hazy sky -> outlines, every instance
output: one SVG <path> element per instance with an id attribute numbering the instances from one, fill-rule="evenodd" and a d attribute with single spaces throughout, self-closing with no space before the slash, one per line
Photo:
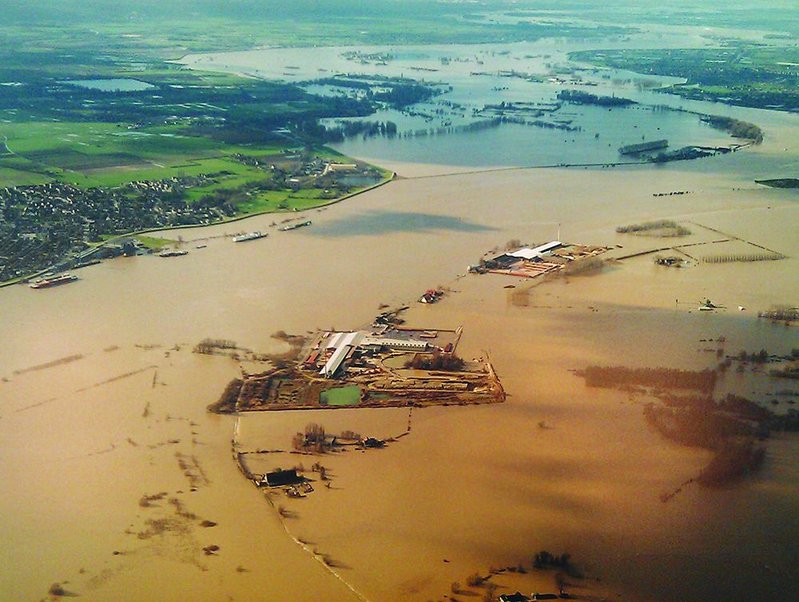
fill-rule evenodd
<path id="1" fill-rule="evenodd" d="M 629 0 L 489 0 L 467 2 L 456 0 L 0 0 L 0 24 L 46 24 L 120 21 L 185 19 L 203 15 L 219 17 L 273 20 L 283 18 L 323 21 L 327 16 L 342 19 L 369 16 L 388 19 L 410 15 L 416 17 L 446 13 L 460 14 L 502 9 L 513 10 L 541 11 L 545 14 L 572 12 L 595 19 L 613 22 L 649 21 L 712 26 L 734 24 L 739 27 L 770 28 L 792 31 L 799 29 L 799 12 L 797 0 Z"/>

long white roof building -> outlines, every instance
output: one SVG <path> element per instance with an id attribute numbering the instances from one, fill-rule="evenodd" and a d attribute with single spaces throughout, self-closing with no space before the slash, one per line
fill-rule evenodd
<path id="1" fill-rule="evenodd" d="M 563 245 L 563 243 L 559 241 L 553 241 L 534 248 L 525 247 L 507 255 L 528 260 L 530 260 L 538 258 L 547 253 Z"/>
<path id="2" fill-rule="evenodd" d="M 352 349 L 358 346 L 365 336 L 365 332 L 360 331 L 345 333 L 338 333 L 333 336 L 328 343 L 326 349 L 335 348 L 334 352 L 319 373 L 327 378 L 331 378 Z"/>

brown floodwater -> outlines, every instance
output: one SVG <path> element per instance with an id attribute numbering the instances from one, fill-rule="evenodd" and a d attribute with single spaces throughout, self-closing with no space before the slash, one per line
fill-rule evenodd
<path id="1" fill-rule="evenodd" d="M 641 400 L 619 392 L 588 389 L 570 370 L 594 363 L 688 367 L 716 362 L 700 339 L 726 337 L 725 349 L 787 352 L 799 345 L 797 330 L 761 323 L 753 314 L 774 304 L 795 304 L 799 294 L 796 192 L 758 188 L 747 174 L 746 152 L 703 164 L 608 170 L 516 170 L 416 178 L 448 167 L 395 166 L 406 178 L 322 211 L 308 212 L 313 226 L 285 234 L 269 227 L 269 215 L 230 225 L 167 233 L 188 241 L 248 229 L 270 230 L 269 238 L 241 244 L 211 237 L 203 250 L 186 241 L 187 256 L 122 258 L 80 270 L 77 283 L 37 292 L 21 285 L 0 290 L 0 472 L 1 599 L 40 600 L 55 581 L 86 600 L 353 599 L 440 599 L 475 570 L 529 561 L 536 551 L 569 552 L 595 581 L 588 594 L 633 600 L 796 599 L 799 502 L 796 436 L 779 434 L 771 441 L 764 471 L 733 487 L 713 491 L 689 486 L 666 505 L 658 497 L 699 472 L 706 453 L 673 445 L 645 427 Z M 468 357 L 489 353 L 510 397 L 505 405 L 414 410 L 411 433 L 383 450 L 324 457 L 334 483 L 301 500 L 275 499 L 289 511 L 286 521 L 239 472 L 230 453 L 236 418 L 207 414 L 205 408 L 240 369 L 235 361 L 191 354 L 191 347 L 204 337 L 227 338 L 261 352 L 281 351 L 284 345 L 269 336 L 278 329 L 301 334 L 319 328 L 355 328 L 368 325 L 381 303 L 402 304 L 437 284 L 454 289 L 442 303 L 427 308 L 414 303 L 406 316 L 413 325 L 466 329 L 460 353 Z M 682 270 L 658 268 L 648 255 L 611 264 L 600 273 L 537 283 L 521 296 L 511 296 L 531 283 L 493 275 L 464 276 L 467 265 L 513 238 L 540 243 L 555 237 L 559 223 L 563 240 L 612 246 L 611 258 L 656 246 L 660 241 L 615 233 L 615 226 L 658 217 L 695 222 L 686 243 L 715 240 L 708 227 L 786 254 L 782 261 L 719 265 L 699 264 Z M 312 421 L 380 437 L 404 432 L 409 415 L 402 410 L 260 413 L 240 417 L 240 443 L 244 449 L 289 449 L 292 434 Z M 285 454 L 261 454 L 255 461 L 266 468 L 314 461 Z M 696 311 L 705 296 L 730 309 L 710 315 Z M 314 550 L 335 560 L 335 575 L 313 556 Z M 654 197 L 653 192 L 691 190 L 682 196 Z M 766 144 L 752 152 L 765 156 L 778 150 Z M 530 584 L 552 579 L 533 575 Z"/>

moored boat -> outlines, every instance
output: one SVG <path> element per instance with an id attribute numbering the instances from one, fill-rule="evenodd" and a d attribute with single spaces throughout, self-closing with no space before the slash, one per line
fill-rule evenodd
<path id="1" fill-rule="evenodd" d="M 309 226 L 313 223 L 309 220 L 306 221 L 292 224 L 289 224 L 278 229 L 281 231 L 289 231 L 303 227 Z"/>
<path id="2" fill-rule="evenodd" d="M 236 243 L 259 239 L 269 235 L 260 231 L 253 231 L 253 232 L 237 235 L 233 237 L 233 242 L 237 242 Z"/>
<path id="3" fill-rule="evenodd" d="M 64 284 L 78 280 L 78 277 L 66 272 L 58 275 L 46 278 L 41 278 L 34 281 L 29 284 L 30 288 L 38 289 L 41 288 L 45 288 Z"/>

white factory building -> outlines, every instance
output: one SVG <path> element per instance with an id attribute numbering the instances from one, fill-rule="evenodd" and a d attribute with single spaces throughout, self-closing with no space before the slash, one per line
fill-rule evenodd
<path id="1" fill-rule="evenodd" d="M 366 331 L 355 331 L 353 332 L 338 332 L 331 334 L 322 351 L 325 354 L 332 352 L 319 374 L 327 378 L 332 378 L 339 369 L 344 361 L 354 353 L 358 347 L 368 351 L 378 351 L 384 348 L 400 351 L 426 352 L 430 346 L 427 342 L 411 338 L 404 338 L 393 336 L 389 332 L 386 336 L 374 334 Z"/>
<path id="2" fill-rule="evenodd" d="M 550 253 L 564 244 L 559 241 L 553 241 L 534 248 L 524 247 L 512 253 L 508 253 L 508 256 L 524 259 L 529 261 L 538 259 Z"/>

